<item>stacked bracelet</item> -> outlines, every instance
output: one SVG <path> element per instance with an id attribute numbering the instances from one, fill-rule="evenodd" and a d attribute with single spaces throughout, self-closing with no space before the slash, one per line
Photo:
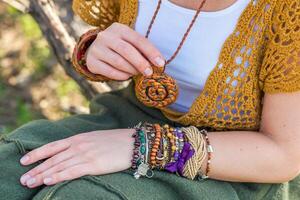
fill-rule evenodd
<path id="1" fill-rule="evenodd" d="M 134 177 L 138 179 L 142 176 L 145 176 L 149 178 L 153 176 L 153 169 L 158 169 L 163 170 L 183 176 L 190 179 L 194 179 L 205 160 L 206 156 L 208 156 L 208 166 L 205 175 L 202 175 L 201 178 L 208 178 L 208 174 L 210 170 L 209 165 L 211 157 L 212 148 L 208 140 L 207 131 L 204 129 L 200 131 L 195 127 L 192 126 L 187 128 L 175 128 L 168 125 L 160 126 L 159 124 L 141 123 L 135 127 L 135 132 L 132 136 L 135 138 L 133 159 L 132 160 L 132 169 L 135 169 Z"/>

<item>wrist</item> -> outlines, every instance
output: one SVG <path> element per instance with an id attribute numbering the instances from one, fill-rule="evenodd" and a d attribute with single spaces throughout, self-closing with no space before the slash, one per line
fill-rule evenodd
<path id="1" fill-rule="evenodd" d="M 128 139 L 128 149 L 130 150 L 126 151 L 129 153 L 126 155 L 126 169 L 128 169 L 132 167 L 132 156 L 134 152 L 134 145 L 135 139 L 131 136 L 135 133 L 135 129 L 127 129 L 127 131 L 126 131 L 128 135 L 127 137 Z"/>
<path id="2" fill-rule="evenodd" d="M 75 45 L 72 57 L 72 63 L 75 70 L 80 74 L 89 80 L 102 82 L 112 80 L 100 74 L 95 74 L 90 71 L 87 66 L 86 61 L 88 50 L 89 50 L 91 45 L 95 40 L 96 39 L 98 34 L 101 30 L 100 28 L 96 28 L 98 29 L 93 29 L 88 31 L 82 35 L 76 45 Z"/>

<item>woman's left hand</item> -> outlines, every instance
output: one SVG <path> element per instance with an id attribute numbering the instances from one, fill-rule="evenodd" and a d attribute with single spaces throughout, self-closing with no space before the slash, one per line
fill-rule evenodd
<path id="1" fill-rule="evenodd" d="M 40 160 L 46 159 L 45 161 L 23 175 L 20 180 L 23 185 L 32 188 L 39 186 L 43 184 L 49 185 L 53 185 L 63 181 L 75 179 L 87 175 L 100 175 L 112 173 L 128 169 L 131 165 L 131 160 L 133 152 L 134 137 L 131 137 L 135 130 L 133 129 L 115 129 L 113 130 L 109 130 L 97 131 L 80 134 L 64 139 L 47 144 L 32 151 L 23 156 L 20 162 L 24 165 L 29 165 Z"/>

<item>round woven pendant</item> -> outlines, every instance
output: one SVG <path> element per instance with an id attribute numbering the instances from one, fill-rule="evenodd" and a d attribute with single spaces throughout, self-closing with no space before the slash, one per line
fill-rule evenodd
<path id="1" fill-rule="evenodd" d="M 135 88 L 135 92 L 138 100 L 142 102 L 145 105 L 149 107 L 162 108 L 167 106 L 175 102 L 177 98 L 178 94 L 178 87 L 176 82 L 174 79 L 163 72 L 163 67 L 153 67 L 154 71 L 154 73 L 149 77 L 143 76 L 141 75 L 137 78 Z"/>

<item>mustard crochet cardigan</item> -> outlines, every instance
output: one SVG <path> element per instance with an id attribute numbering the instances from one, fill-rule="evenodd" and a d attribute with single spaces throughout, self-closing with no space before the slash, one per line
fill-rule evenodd
<path id="1" fill-rule="evenodd" d="M 261 117 L 263 98 L 264 93 L 279 93 L 300 91 L 300 0 L 252 0 L 242 14 L 234 31 L 227 39 L 223 45 L 217 64 L 210 74 L 203 90 L 196 99 L 187 113 L 179 113 L 166 108 L 162 109 L 163 114 L 168 118 L 173 121 L 188 125 L 210 127 L 215 130 L 259 130 Z M 103 28 L 107 27 L 114 22 L 118 22 L 133 27 L 137 16 L 138 6 L 138 0 L 73 0 L 73 9 L 83 20 L 89 24 Z"/>

